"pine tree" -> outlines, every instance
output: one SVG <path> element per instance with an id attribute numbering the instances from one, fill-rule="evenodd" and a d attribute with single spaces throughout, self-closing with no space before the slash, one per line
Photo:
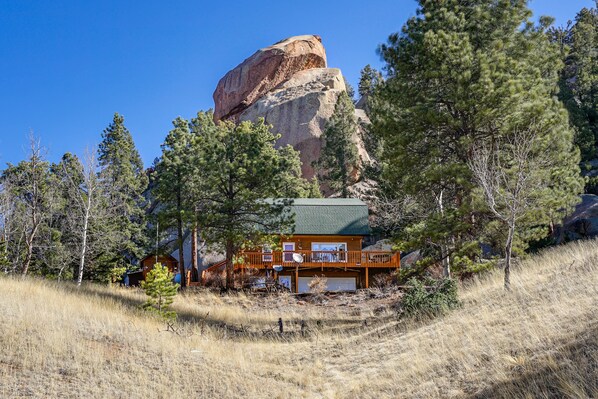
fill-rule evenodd
<path id="1" fill-rule="evenodd" d="M 569 112 L 571 124 L 576 131 L 576 143 L 581 150 L 582 161 L 588 161 L 598 156 L 598 10 L 594 8 L 584 8 L 577 15 L 574 23 L 562 28 L 550 29 L 551 40 L 559 45 L 565 65 L 561 72 L 559 97 L 563 102 Z"/>
<path id="2" fill-rule="evenodd" d="M 156 263 L 153 268 L 146 276 L 145 280 L 141 284 L 146 294 L 149 297 L 143 308 L 155 313 L 164 319 L 170 321 L 176 318 L 176 313 L 168 308 L 172 304 L 177 293 L 178 285 L 173 282 L 173 276 L 166 266 Z"/>
<path id="3" fill-rule="evenodd" d="M 308 182 L 308 186 L 305 193 L 305 197 L 308 198 L 321 198 L 323 197 L 320 189 L 320 184 L 316 176 L 315 176 Z"/>
<path id="4" fill-rule="evenodd" d="M 273 232 L 292 232 L 293 220 L 287 209 L 292 200 L 265 201 L 269 198 L 281 198 L 289 184 L 289 164 L 280 153 L 288 157 L 291 153 L 291 149 L 275 150 L 275 144 L 278 137 L 270 132 L 271 127 L 265 124 L 263 118 L 254 123 L 247 121 L 236 125 L 232 122 L 224 121 L 215 126 L 204 113 L 194 120 L 194 130 L 201 133 L 194 135 L 194 151 L 197 156 L 196 164 L 198 172 L 195 176 L 195 184 L 201 209 L 199 213 L 199 225 L 206 242 L 225 251 L 226 257 L 226 288 L 234 288 L 233 274 L 235 257 L 242 248 L 254 245 L 261 245 L 264 238 Z M 293 153 L 293 159 L 299 156 Z"/>
<path id="5" fill-rule="evenodd" d="M 420 0 L 417 16 L 408 20 L 401 33 L 391 34 L 387 44 L 380 46 L 380 53 L 386 62 L 387 80 L 376 91 L 372 116 L 376 133 L 383 138 L 383 158 L 385 181 L 403 194 L 415 197 L 424 205 L 424 211 L 401 232 L 404 247 L 418 247 L 428 253 L 430 262 L 443 261 L 445 274 L 450 275 L 451 258 L 474 257 L 477 253 L 475 242 L 482 237 L 492 218 L 476 201 L 472 192 L 475 186 L 468 164 L 473 142 L 497 139 L 510 135 L 515 127 L 540 126 L 538 140 L 550 144 L 546 149 L 555 162 L 554 167 L 548 171 L 552 177 L 550 186 L 536 193 L 544 196 L 545 210 L 530 217 L 529 224 L 533 229 L 519 235 L 521 242 L 545 236 L 548 232 L 546 226 L 560 222 L 563 215 L 577 200 L 580 184 L 578 164 L 579 155 L 572 145 L 573 136 L 561 103 L 554 99 L 561 65 L 558 48 L 548 41 L 546 33 L 550 20 L 542 17 L 538 27 L 529 21 L 531 13 L 525 0 L 496 2 L 449 0 L 440 2 Z"/>
<path id="6" fill-rule="evenodd" d="M 343 79 L 348 97 L 350 98 L 352 102 L 355 101 L 355 90 L 353 87 L 345 77 L 343 75 Z"/>
<path id="7" fill-rule="evenodd" d="M 76 196 L 78 193 L 73 190 L 73 187 L 77 187 L 77 192 L 83 183 L 83 176 L 79 167 L 81 162 L 76 155 L 69 153 L 65 153 L 58 164 L 53 164 L 50 169 L 55 178 L 57 191 L 61 201 L 55 212 L 54 219 L 54 227 L 61 232 L 60 237 L 61 243 L 65 251 L 68 252 L 68 260 L 65 259 L 65 269 L 64 276 L 72 278 L 76 280 L 79 268 L 76 255 L 79 241 L 77 231 L 78 223 L 77 212 L 78 204 Z"/>
<path id="8" fill-rule="evenodd" d="M 124 124 L 124 118 L 116 112 L 112 122 L 104 131 L 98 152 L 98 158 L 103 182 L 106 190 L 109 194 L 109 205 L 114 211 L 114 216 L 108 222 L 114 231 L 120 233 L 114 244 L 115 254 L 108 262 L 122 266 L 141 256 L 143 247 L 146 243 L 145 228 L 145 200 L 142 194 L 147 187 L 148 179 L 144 172 L 142 161 L 135 147 L 132 136 Z"/>
<path id="9" fill-rule="evenodd" d="M 64 207 L 61 211 L 60 218 L 62 222 L 60 226 L 64 244 L 67 249 L 73 264 L 73 277 L 79 286 L 82 282 L 85 271 L 89 276 L 94 274 L 102 281 L 113 282 L 115 276 L 123 275 L 122 267 L 109 270 L 99 276 L 89 267 L 94 259 L 100 256 L 106 256 L 105 251 L 115 233 L 109 229 L 105 229 L 105 221 L 111 219 L 112 214 L 107 205 L 104 188 L 99 175 L 95 149 L 86 151 L 83 163 L 79 158 L 68 153 L 64 155 L 60 163 L 52 167 L 58 177 L 64 203 Z"/>
<path id="10" fill-rule="evenodd" d="M 368 64 L 361 70 L 360 74 L 360 78 L 358 86 L 358 92 L 361 97 L 367 96 L 371 96 L 373 94 L 374 90 L 383 80 L 382 74 Z"/>
<path id="11" fill-rule="evenodd" d="M 281 172 L 279 177 L 281 186 L 279 194 L 281 197 L 292 198 L 320 198 L 321 194 L 318 181 L 315 177 L 309 181 L 302 178 L 301 163 L 299 156 L 299 152 L 295 150 L 292 146 L 288 145 L 278 149 L 281 165 Z"/>
<path id="12" fill-rule="evenodd" d="M 334 113 L 326 124 L 322 137 L 323 145 L 319 160 L 314 165 L 318 170 L 319 179 L 335 191 L 340 191 L 343 197 L 349 197 L 348 187 L 354 182 L 359 160 L 358 155 L 357 146 L 354 140 L 357 130 L 357 126 L 354 114 L 355 110 L 352 102 L 346 93 L 341 93 L 338 98 L 335 107 Z"/>
<path id="13" fill-rule="evenodd" d="M 162 156 L 156 167 L 155 174 L 156 178 L 155 195 L 162 205 L 159 217 L 163 226 L 168 226 L 170 221 L 174 221 L 177 233 L 177 244 L 179 256 L 179 265 L 182 285 L 184 286 L 186 281 L 185 275 L 184 242 L 184 233 L 190 221 L 194 220 L 192 195 L 193 189 L 192 185 L 194 174 L 193 168 L 194 162 L 193 158 L 192 137 L 188 121 L 180 117 L 173 121 L 174 128 L 170 131 L 162 145 Z"/>

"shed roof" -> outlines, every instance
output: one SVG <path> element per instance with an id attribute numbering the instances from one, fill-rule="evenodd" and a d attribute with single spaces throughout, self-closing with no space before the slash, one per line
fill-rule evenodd
<path id="1" fill-rule="evenodd" d="M 295 216 L 295 235 L 368 235 L 370 231 L 368 219 L 368 207 L 364 202 L 358 199 L 346 198 L 328 198 L 314 199 L 310 198 L 304 199 L 294 199 L 290 210 Z"/>

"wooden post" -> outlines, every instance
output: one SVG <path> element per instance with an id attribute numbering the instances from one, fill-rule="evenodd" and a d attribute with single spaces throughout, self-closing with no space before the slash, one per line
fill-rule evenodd
<path id="1" fill-rule="evenodd" d="M 298 266 L 296 266 L 295 275 L 295 293 L 298 293 L 298 285 L 299 285 L 298 281 L 299 275 L 298 270 Z"/>
<path id="2" fill-rule="evenodd" d="M 367 266 L 365 269 L 365 288 L 369 288 L 369 269 Z"/>

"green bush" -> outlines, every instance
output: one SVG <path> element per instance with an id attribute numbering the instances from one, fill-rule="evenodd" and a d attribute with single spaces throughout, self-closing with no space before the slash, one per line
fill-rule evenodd
<path id="1" fill-rule="evenodd" d="M 407 283 L 405 295 L 403 296 L 401 306 L 404 316 L 413 317 L 434 317 L 443 314 L 459 305 L 457 284 L 455 280 L 445 278 L 441 280 L 436 280 L 429 278 L 422 280 L 411 278 Z"/>

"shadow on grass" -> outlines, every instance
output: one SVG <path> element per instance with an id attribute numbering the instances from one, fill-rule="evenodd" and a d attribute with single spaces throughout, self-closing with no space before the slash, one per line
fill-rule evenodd
<path id="1" fill-rule="evenodd" d="M 228 323 L 220 319 L 213 317 L 208 313 L 204 315 L 198 313 L 178 309 L 174 309 L 177 313 L 177 319 L 179 323 L 188 324 L 201 330 L 208 329 L 225 339 L 246 339 L 270 341 L 288 341 L 307 340 L 319 335 L 344 334 L 348 335 L 380 333 L 390 329 L 397 330 L 394 322 L 396 318 L 390 316 L 362 319 L 354 318 L 313 320 L 305 321 L 295 318 L 284 318 L 283 333 L 280 333 L 278 322 L 274 321 L 270 324 L 248 325 Z M 142 316 L 144 315 L 142 307 L 145 302 L 145 296 L 136 297 L 127 295 L 125 290 L 117 289 L 108 289 L 90 284 L 78 287 L 74 284 L 63 284 L 59 285 L 64 290 L 76 295 L 91 298 L 99 298 L 117 303 Z"/>
<path id="2" fill-rule="evenodd" d="M 555 346 L 553 352 L 531 359 L 521 365 L 514 365 L 511 379 L 490 386 L 470 396 L 472 399 L 493 398 L 575 398 L 598 398 L 598 323 L 594 325 L 582 334 L 570 338 L 569 343 L 559 346 Z"/>

